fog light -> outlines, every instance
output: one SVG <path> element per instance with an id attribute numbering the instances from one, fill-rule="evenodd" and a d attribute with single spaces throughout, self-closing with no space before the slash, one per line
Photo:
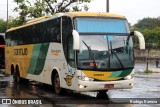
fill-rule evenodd
<path id="1" fill-rule="evenodd" d="M 87 87 L 88 86 L 80 85 L 79 83 L 78 87 L 79 85 L 79 88 L 83 89 Z"/>
<path id="2" fill-rule="evenodd" d="M 79 88 L 84 89 L 82 88 L 86 88 L 82 85 L 79 85 Z"/>
<path id="3" fill-rule="evenodd" d="M 132 83 L 128 84 L 133 87 L 134 84 Z"/>

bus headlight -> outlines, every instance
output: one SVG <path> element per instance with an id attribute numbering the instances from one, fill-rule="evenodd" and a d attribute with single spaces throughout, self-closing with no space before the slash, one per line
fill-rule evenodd
<path id="1" fill-rule="evenodd" d="M 126 80 L 129 80 L 133 78 L 133 75 L 129 75 L 123 78 Z"/>
<path id="2" fill-rule="evenodd" d="M 83 81 L 95 81 L 93 80 L 95 79 L 84 76 L 78 76 L 78 80 L 79 79 Z"/>

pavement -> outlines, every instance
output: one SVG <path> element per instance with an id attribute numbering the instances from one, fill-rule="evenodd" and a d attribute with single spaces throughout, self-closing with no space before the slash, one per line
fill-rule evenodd
<path id="1" fill-rule="evenodd" d="M 150 68 L 148 69 L 154 73 L 160 73 L 160 68 Z"/>
<path id="2" fill-rule="evenodd" d="M 4 77 L 6 75 L 0 74 L 0 77 Z"/>
<path id="3" fill-rule="evenodd" d="M 160 79 L 160 73 L 135 73 L 134 77 L 139 78 L 143 78 L 156 79 Z"/>
<path id="4" fill-rule="evenodd" d="M 135 72 L 144 72 L 146 70 L 147 64 L 145 63 L 136 63 L 135 66 Z M 148 70 L 151 71 L 153 72 L 151 73 L 160 73 L 160 67 L 158 68 L 155 67 L 157 66 L 153 63 L 149 63 L 148 66 Z"/>
<path id="5" fill-rule="evenodd" d="M 0 81 L 13 81 L 13 77 L 9 75 L 5 76 L 7 75 L 1 74 L 0 75 Z"/>

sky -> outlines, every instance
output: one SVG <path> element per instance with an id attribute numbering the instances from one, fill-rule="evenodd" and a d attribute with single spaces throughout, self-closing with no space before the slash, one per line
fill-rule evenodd
<path id="1" fill-rule="evenodd" d="M 110 13 L 121 14 L 119 15 L 124 15 L 132 25 L 136 23 L 139 20 L 144 18 L 145 17 L 155 17 L 155 18 L 160 16 L 160 0 L 110 0 Z M 96 12 L 106 12 L 106 0 L 93 0 L 89 5 L 89 11 Z M 1 0 L 0 5 L 0 19 L 5 19 L 6 21 L 7 13 L 7 0 Z M 14 0 L 8 0 L 9 12 L 9 16 L 17 17 L 18 15 L 18 13 L 12 11 L 16 5 L 13 1 Z"/>
<path id="2" fill-rule="evenodd" d="M 160 16 L 160 0 L 109 0 L 110 6 L 110 13 L 113 13 L 122 15 L 126 16 L 126 17 L 128 20 L 132 25 L 136 23 L 137 23 L 137 21 L 144 18 L 145 17 L 154 17 L 156 18 Z M 105 12 L 106 10 L 106 0 L 94 0 L 91 4 L 89 12 L 90 11 Z"/>

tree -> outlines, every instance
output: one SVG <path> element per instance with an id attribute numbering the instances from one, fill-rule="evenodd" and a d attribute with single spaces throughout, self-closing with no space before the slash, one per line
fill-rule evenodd
<path id="1" fill-rule="evenodd" d="M 16 27 L 22 25 L 22 22 L 20 20 L 16 19 L 12 18 L 14 17 L 9 16 L 8 25 L 8 29 L 14 27 Z M 7 24 L 6 25 L 7 22 L 2 19 L 0 19 L 0 33 L 6 32 L 7 28 L 6 30 L 7 26 L 6 28 Z"/>
<path id="2" fill-rule="evenodd" d="M 5 21 L 2 19 L 0 19 L 0 33 L 2 33 L 6 31 L 6 21 Z"/>
<path id="3" fill-rule="evenodd" d="M 152 29 L 143 29 L 142 32 L 145 38 L 146 43 L 149 43 L 155 46 L 155 47 L 160 46 L 160 27 L 156 27 Z"/>
<path id="4" fill-rule="evenodd" d="M 17 19 L 14 19 L 14 17 L 10 16 L 9 15 L 8 24 L 8 28 L 16 27 L 22 25 L 23 21 L 22 23 L 21 20 Z"/>
<path id="5" fill-rule="evenodd" d="M 27 17 L 33 18 L 37 18 L 43 16 L 47 14 L 51 14 L 52 15 L 59 12 L 63 12 L 74 11 L 86 10 L 86 11 L 88 10 L 88 6 L 87 3 L 88 3 L 92 0 L 14 0 L 14 2 L 16 2 L 18 6 L 18 7 L 15 8 L 14 11 L 19 12 L 20 18 L 21 21 L 25 22 Z"/>
<path id="6" fill-rule="evenodd" d="M 151 18 L 147 17 L 149 18 L 143 18 L 143 19 L 138 21 L 132 28 L 133 28 L 140 31 L 144 35 L 145 39 L 146 45 L 151 44 L 155 46 L 153 47 L 159 47 L 160 45 L 160 18 Z M 135 44 L 136 44 L 138 43 L 136 39 L 134 39 Z"/>
<path id="7" fill-rule="evenodd" d="M 151 18 L 147 17 L 149 18 L 143 18 L 143 19 L 138 21 L 137 24 L 133 25 L 137 28 L 140 29 L 152 29 L 156 27 L 160 27 L 160 19 L 158 18 Z"/>

